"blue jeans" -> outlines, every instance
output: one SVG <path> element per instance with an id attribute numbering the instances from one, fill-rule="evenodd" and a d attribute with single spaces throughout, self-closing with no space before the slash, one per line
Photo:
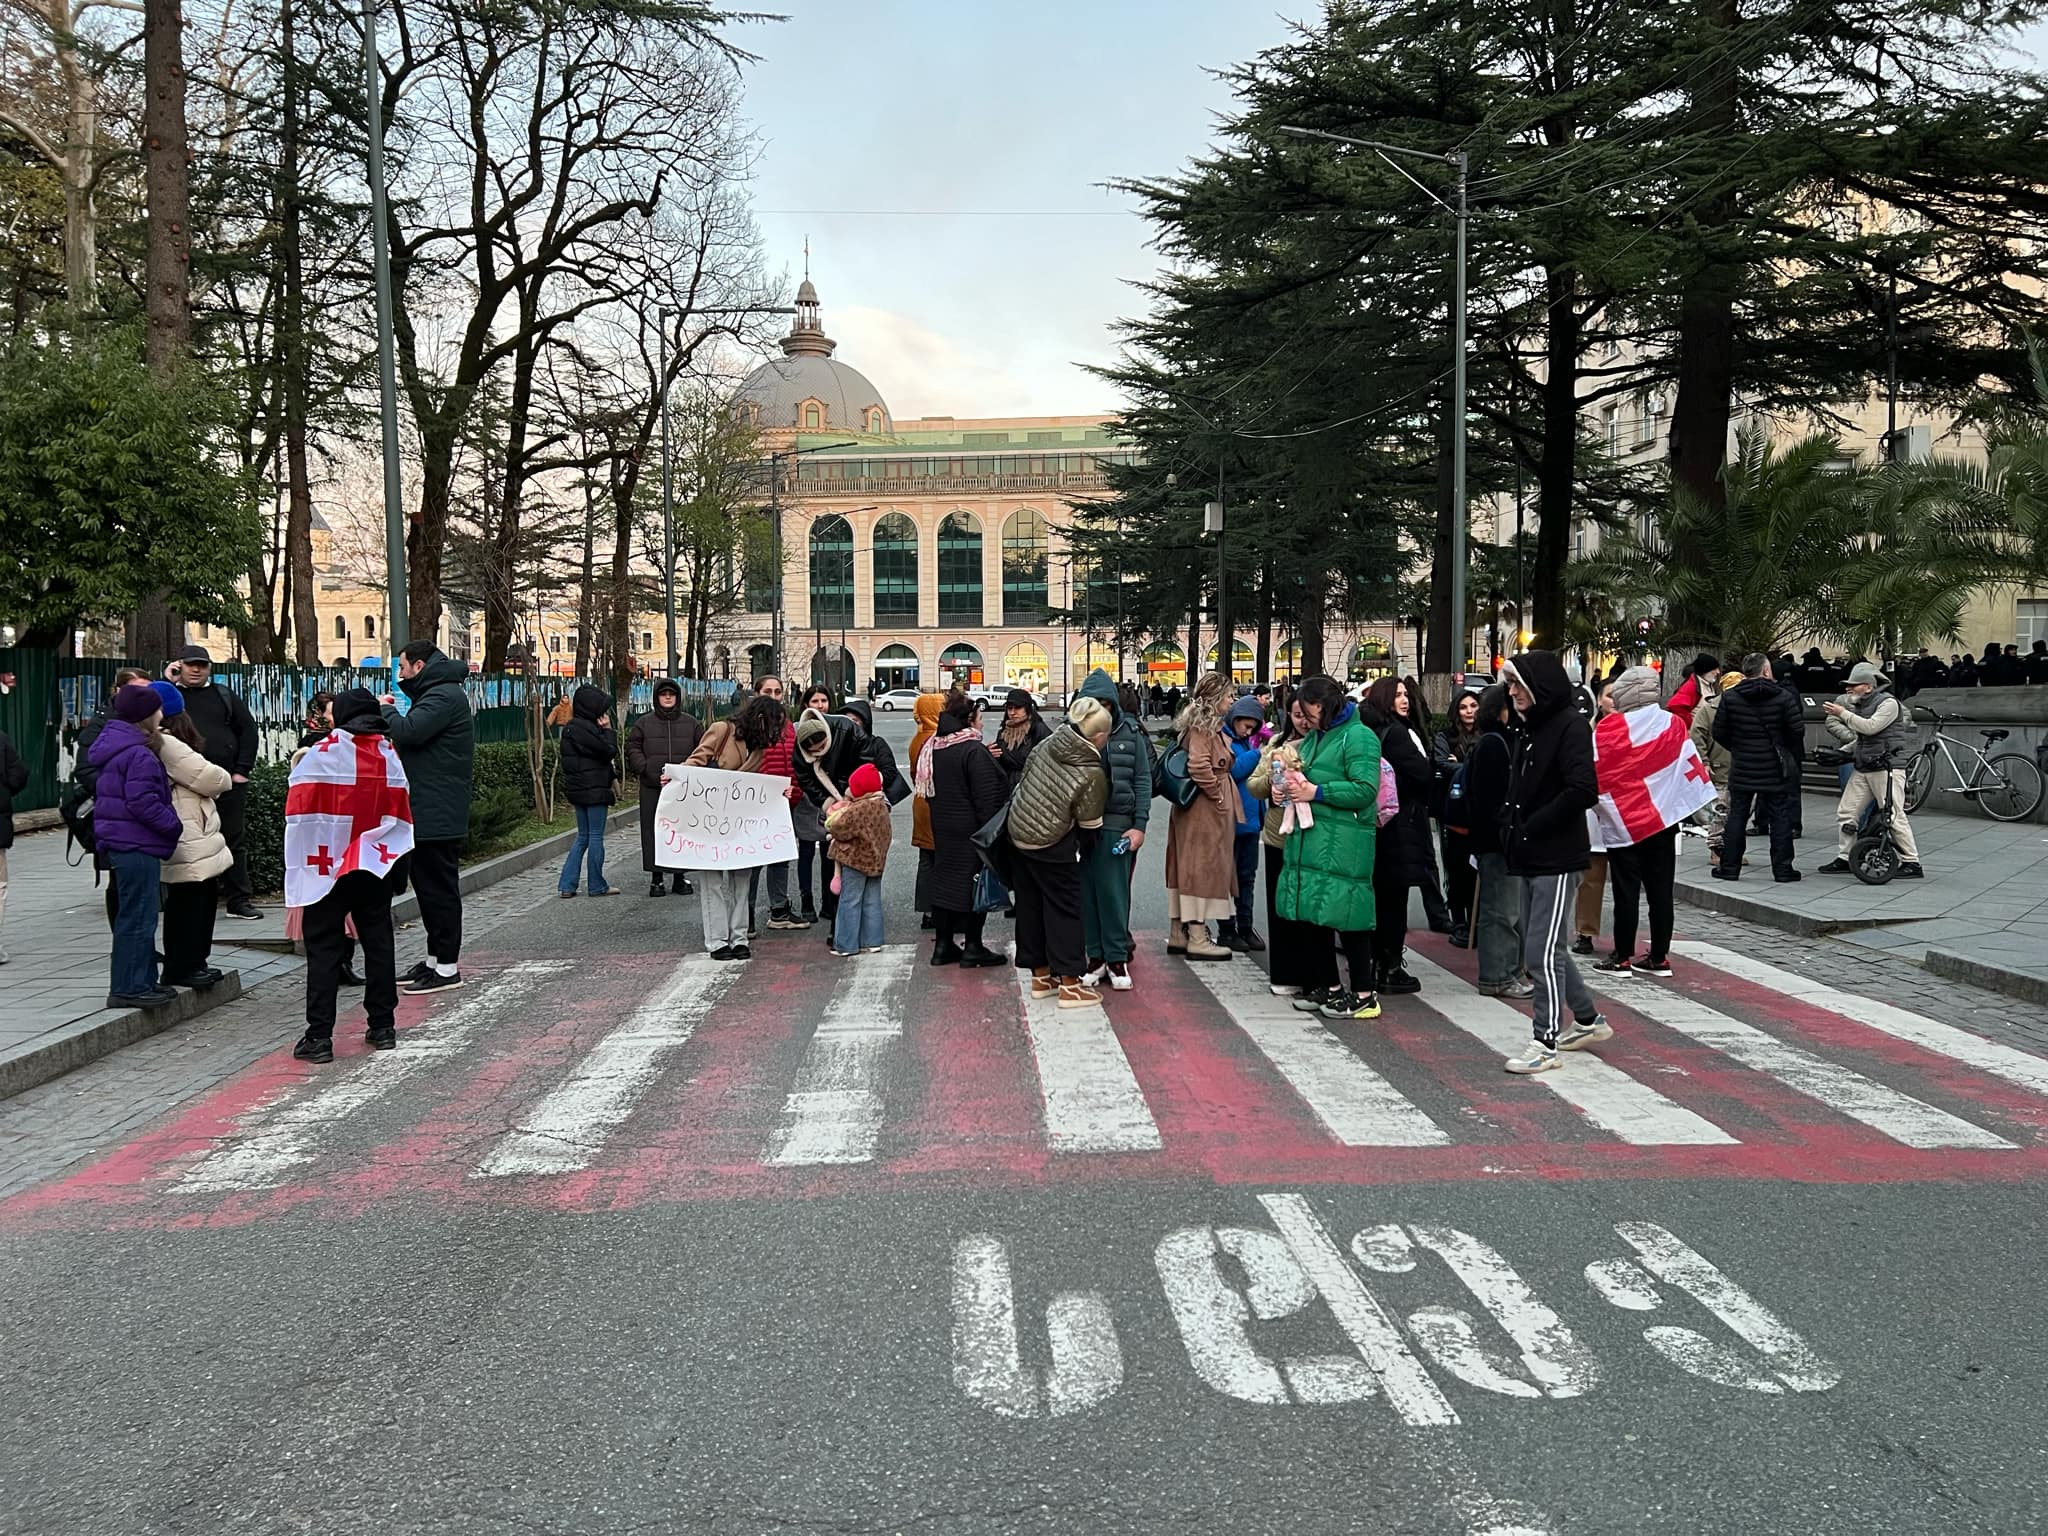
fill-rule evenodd
<path id="1" fill-rule="evenodd" d="M 1236 931 L 1241 934 L 1254 931 L 1254 895 L 1259 879 L 1260 831 L 1256 828 L 1248 830 L 1240 828 L 1234 838 L 1234 848 L 1237 888 L 1235 899 L 1235 917 Z"/>
<path id="2" fill-rule="evenodd" d="M 882 877 L 867 875 L 843 864 L 839 869 L 842 887 L 833 930 L 833 948 L 842 953 L 868 948 L 879 948 L 883 943 Z"/>
<path id="3" fill-rule="evenodd" d="M 1508 873 L 1501 853 L 1479 853 L 1477 934 L 1478 980 L 1482 986 L 1503 986 L 1520 976 L 1525 948 L 1521 927 L 1523 901 L 1521 877 Z"/>
<path id="4" fill-rule="evenodd" d="M 161 861 L 152 855 L 134 851 L 109 851 L 106 859 L 115 876 L 120 900 L 113 921 L 110 992 L 131 996 L 150 993 L 157 985 L 156 938 L 158 922 Z"/>
<path id="5" fill-rule="evenodd" d="M 558 889 L 563 893 L 573 893 L 577 888 L 580 863 L 587 857 L 589 894 L 598 895 L 609 889 L 604 878 L 604 834 L 610 807 L 600 806 L 574 806 L 576 834 L 562 869 Z"/>

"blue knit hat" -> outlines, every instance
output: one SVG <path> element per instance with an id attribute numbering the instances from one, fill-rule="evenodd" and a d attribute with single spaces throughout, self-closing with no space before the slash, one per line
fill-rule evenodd
<path id="1" fill-rule="evenodd" d="M 162 700 L 162 711 L 164 719 L 168 720 L 182 714 L 186 707 L 181 691 L 177 685 L 165 680 L 157 680 L 148 684 Z"/>

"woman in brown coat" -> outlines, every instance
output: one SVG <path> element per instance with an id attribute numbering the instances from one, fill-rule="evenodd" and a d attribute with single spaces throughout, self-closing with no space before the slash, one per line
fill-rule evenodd
<path id="1" fill-rule="evenodd" d="M 1187 749 L 1188 775 L 1199 791 L 1191 804 L 1171 811 L 1165 871 L 1169 908 L 1168 953 L 1206 961 L 1227 960 L 1233 951 L 1211 941 L 1206 922 L 1232 920 L 1235 912 L 1236 874 L 1234 846 L 1236 786 L 1232 776 L 1233 754 L 1224 733 L 1224 713 L 1230 702 L 1232 683 L 1220 672 L 1202 675 L 1176 723 L 1180 744 Z"/>

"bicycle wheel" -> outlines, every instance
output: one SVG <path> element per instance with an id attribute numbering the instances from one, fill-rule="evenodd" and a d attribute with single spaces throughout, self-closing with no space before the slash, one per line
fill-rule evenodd
<path id="1" fill-rule="evenodd" d="M 2022 820 L 2032 815 L 2042 800 L 2043 780 L 2040 768 L 2032 758 L 2018 753 L 2007 753 L 1989 758 L 1985 772 L 1978 777 L 1978 799 L 1987 813 L 1995 819 L 2009 822 Z"/>
<path id="2" fill-rule="evenodd" d="M 1914 755 L 1906 767 L 1906 808 L 1909 813 L 1917 812 L 1925 802 L 1933 786 L 1936 768 L 1934 748 L 1930 745 Z"/>

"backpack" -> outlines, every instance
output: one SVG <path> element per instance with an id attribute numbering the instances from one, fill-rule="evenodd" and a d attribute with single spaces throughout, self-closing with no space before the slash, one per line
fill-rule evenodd
<path id="1" fill-rule="evenodd" d="M 74 865 L 83 861 L 70 859 L 71 848 L 75 845 L 85 856 L 96 855 L 96 839 L 94 829 L 94 791 L 90 784 L 78 776 L 74 776 L 61 796 L 58 809 L 62 821 L 67 830 L 66 861 Z"/>
<path id="2" fill-rule="evenodd" d="M 1461 836 L 1470 836 L 1472 828 L 1468 795 L 1469 786 L 1468 773 L 1475 750 L 1459 762 L 1446 787 L 1444 810 L 1441 820 L 1446 831 Z"/>

